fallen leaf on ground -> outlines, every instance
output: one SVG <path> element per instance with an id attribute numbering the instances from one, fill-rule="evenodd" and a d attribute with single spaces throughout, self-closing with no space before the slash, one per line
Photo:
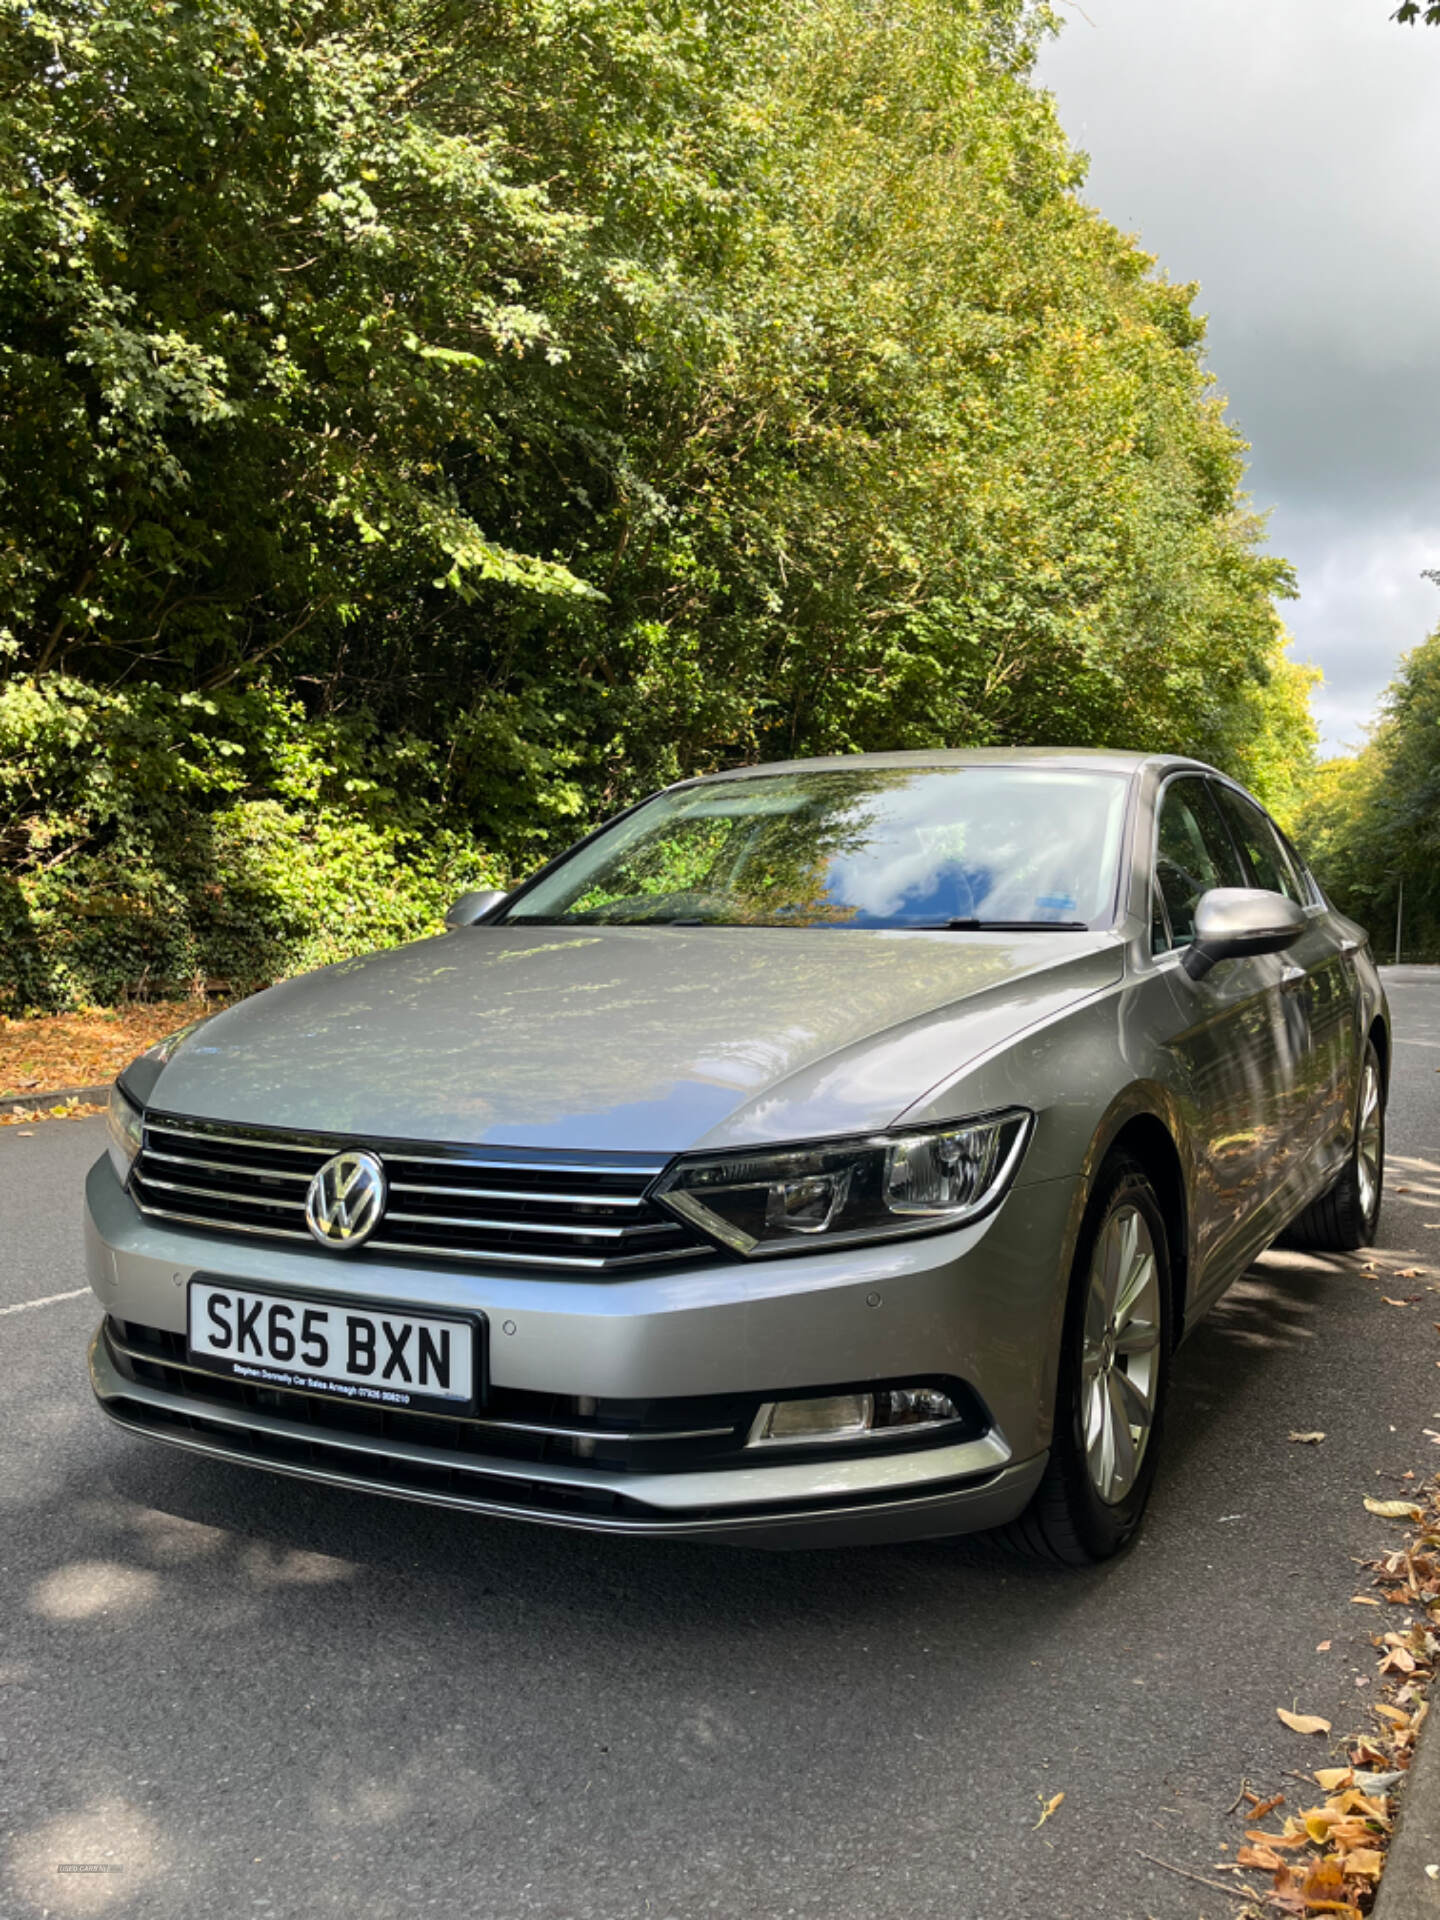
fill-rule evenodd
<path id="1" fill-rule="evenodd" d="M 1402 1727 L 1408 1728 L 1411 1723 L 1411 1716 L 1401 1709 L 1385 1702 L 1376 1702 L 1374 1708 L 1375 1712 L 1392 1720 Z"/>
<path id="2" fill-rule="evenodd" d="M 35 1088 L 43 1090 L 105 1083 L 147 1046 L 186 1023 L 217 1009 L 218 1001 L 194 1000 L 134 1004 L 115 1010 L 23 1018 L 0 1018 L 0 1096 Z"/>
<path id="3" fill-rule="evenodd" d="M 1352 1597 L 1352 1603 L 1378 1607 L 1380 1604 L 1379 1600 L 1372 1596 L 1368 1595 L 1357 1595 Z"/>
<path id="4" fill-rule="evenodd" d="M 1354 1911 L 1352 1903 L 1346 1898 L 1343 1870 L 1338 1862 L 1327 1858 L 1315 1863 L 1305 1875 L 1302 1892 L 1308 1906 L 1348 1913 Z"/>
<path id="5" fill-rule="evenodd" d="M 1327 1639 L 1317 1644 L 1316 1649 L 1316 1653 L 1326 1652 L 1330 1651 L 1333 1643 Z"/>
<path id="6" fill-rule="evenodd" d="M 1289 1440 L 1294 1443 L 1307 1444 L 1318 1444 L 1327 1437 L 1324 1431 L 1292 1431 L 1289 1435 Z"/>
<path id="7" fill-rule="evenodd" d="M 1331 1722 L 1319 1716 L 1294 1712 L 1281 1708 L 1276 1708 L 1277 1715 L 1287 1726 L 1298 1733 L 1310 1735 L 1315 1734 L 1327 1734 L 1331 1732 Z"/>
<path id="8" fill-rule="evenodd" d="M 1317 1769 L 1313 1776 L 1319 1786 L 1327 1793 L 1335 1792 L 1351 1786 L 1354 1780 L 1354 1770 L 1350 1767 Z"/>
<path id="9" fill-rule="evenodd" d="M 1358 1910 L 1346 1897 L 1343 1873 L 1337 1861 L 1323 1860 L 1299 1871 L 1284 1865 L 1277 1874 L 1272 1896 L 1284 1910 L 1291 1912 L 1329 1911 L 1345 1915 L 1358 1914 Z"/>
<path id="10" fill-rule="evenodd" d="M 1043 1802 L 1043 1809 L 1039 1819 L 1035 1824 L 1035 1830 L 1044 1825 L 1049 1818 L 1054 1814 L 1065 1798 L 1065 1794 L 1062 1790 L 1047 1801 Z"/>
<path id="11" fill-rule="evenodd" d="M 15 1137 L 29 1137 L 33 1130 L 29 1123 L 50 1120 L 66 1120 L 91 1117 L 106 1110 L 101 1104 L 71 1101 L 46 1109 L 29 1109 L 19 1112 L 0 1113 L 0 1127 L 17 1127 L 24 1123 L 24 1130 Z"/>
<path id="12" fill-rule="evenodd" d="M 1417 1522 L 1422 1518 L 1422 1510 L 1415 1504 L 1402 1500 L 1378 1500 L 1366 1495 L 1363 1502 L 1366 1510 L 1378 1516 L 1393 1519 L 1407 1519 Z"/>
<path id="13" fill-rule="evenodd" d="M 1410 1305 L 1408 1301 L 1386 1296 L 1382 1296 L 1382 1300 L 1384 1304 L 1388 1304 L 1394 1307 L 1406 1307 Z M 1408 1277 L 1403 1275 L 1401 1277 Z"/>

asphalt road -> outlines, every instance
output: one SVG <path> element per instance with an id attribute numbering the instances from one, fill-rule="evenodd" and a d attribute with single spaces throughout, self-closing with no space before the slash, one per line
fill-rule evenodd
<path id="1" fill-rule="evenodd" d="M 332 1492 L 169 1453 L 107 1427 L 91 1405 L 82 1356 L 97 1311 L 88 1295 L 7 1311 L 80 1286 L 79 1188 L 103 1135 L 98 1121 L 0 1129 L 0 1353 L 6 1412 L 0 1427 L 0 1913 L 8 1915 L 465 1916 L 465 1920 L 692 1920 L 692 1916 L 815 1916 L 817 1920 L 1217 1920 L 1239 1904 L 1147 1861 L 1142 1853 L 1212 1878 L 1241 1827 L 1227 1812 L 1244 1777 L 1267 1788 L 1324 1761 L 1329 1743 L 1285 1730 L 1277 1705 L 1326 1714 L 1340 1733 L 1363 1725 L 1375 1614 L 1351 1604 L 1360 1559 L 1391 1536 L 1361 1500 L 1440 1465 L 1424 1429 L 1440 1419 L 1440 968 L 1390 975 L 1398 1038 L 1380 1272 L 1352 1260 L 1269 1254 L 1213 1314 L 1179 1357 L 1166 1456 L 1143 1538 L 1118 1564 L 1079 1576 L 1023 1571 L 960 1544 L 787 1556 L 574 1536 Z M 1325 1431 L 1321 1445 L 1291 1444 L 1290 1431 Z"/>

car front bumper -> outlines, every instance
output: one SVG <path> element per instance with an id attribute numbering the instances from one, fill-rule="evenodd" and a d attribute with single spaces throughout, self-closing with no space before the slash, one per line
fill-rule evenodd
<path id="1" fill-rule="evenodd" d="M 936 1537 L 1001 1525 L 1024 1509 L 1045 1468 L 1070 1254 L 1081 1202 L 1078 1180 L 1045 1181 L 1014 1190 L 993 1214 L 972 1226 L 934 1236 L 751 1264 L 728 1259 L 617 1279 L 587 1279 L 355 1258 L 175 1227 L 143 1216 L 103 1157 L 87 1179 L 86 1236 L 88 1278 L 106 1316 L 90 1347 L 91 1380 L 103 1410 L 121 1426 L 178 1447 L 303 1478 L 489 1514 L 598 1531 L 723 1540 L 772 1548 Z M 370 1430 L 325 1425 L 331 1413 L 302 1392 L 224 1388 L 185 1366 L 186 1288 L 196 1273 L 272 1285 L 339 1302 L 357 1290 L 406 1308 L 480 1312 L 489 1318 L 489 1380 L 498 1397 L 564 1396 L 603 1408 L 722 1396 L 782 1397 L 877 1381 L 953 1378 L 971 1390 L 983 1417 L 961 1439 L 849 1447 L 731 1451 L 713 1463 L 656 1469 L 584 1458 L 572 1440 L 516 1455 L 514 1426 L 483 1420 L 457 1449 L 451 1422 L 435 1445 L 423 1425 L 377 1416 Z"/>

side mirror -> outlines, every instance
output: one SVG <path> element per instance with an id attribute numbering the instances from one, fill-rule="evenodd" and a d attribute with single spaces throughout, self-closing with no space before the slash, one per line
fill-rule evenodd
<path id="1" fill-rule="evenodd" d="M 472 890 L 464 893 L 450 906 L 445 915 L 445 925 L 449 930 L 473 925 L 482 920 L 508 897 L 504 892 L 493 890 Z"/>
<path id="2" fill-rule="evenodd" d="M 1303 909 L 1282 895 L 1268 890 L 1243 888 L 1215 888 L 1202 895 L 1195 910 L 1195 938 L 1182 955 L 1182 965 L 1191 979 L 1202 979 L 1217 962 L 1228 959 L 1281 951 L 1292 945 L 1305 929 Z"/>

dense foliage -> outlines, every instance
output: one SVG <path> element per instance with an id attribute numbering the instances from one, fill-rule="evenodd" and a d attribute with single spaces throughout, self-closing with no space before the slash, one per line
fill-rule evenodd
<path id="1" fill-rule="evenodd" d="M 1340 907 L 1370 929 L 1381 958 L 1393 958 L 1397 911 L 1403 903 L 1402 945 L 1405 958 L 1440 958 L 1440 634 L 1440 630 L 1405 658 L 1383 702 L 1381 719 L 1361 755 L 1328 762 L 1317 768 L 1299 818 L 1299 834 L 1325 886 Z"/>
<path id="2" fill-rule="evenodd" d="M 307 721 L 302 708 L 268 690 L 172 695 L 150 686 L 127 696 L 52 678 L 41 690 L 19 679 L 0 689 L 0 817 L 19 822 L 27 842 L 22 884 L 0 889 L 0 946 L 15 1001 L 22 1005 L 109 1004 L 127 995 L 198 981 L 235 989 L 400 940 L 437 921 L 465 885 L 499 879 L 462 835 L 433 824 L 422 796 L 435 783 L 434 749 L 418 741 L 378 741 L 358 723 Z"/>
<path id="3" fill-rule="evenodd" d="M 1241 498 L 1242 447 L 1207 385 L 1192 298 L 1076 198 L 1081 169 L 1029 74 L 1049 13 L 1025 0 L 650 0 L 0 0 L 0 1000 L 49 1005 L 218 974 L 240 985 L 429 923 L 446 885 L 521 869 L 594 816 L 668 777 L 757 757 L 866 748 L 1050 740 L 1190 748 L 1283 800 L 1310 747 L 1306 674 L 1285 662 L 1273 600 L 1289 586 Z"/>

